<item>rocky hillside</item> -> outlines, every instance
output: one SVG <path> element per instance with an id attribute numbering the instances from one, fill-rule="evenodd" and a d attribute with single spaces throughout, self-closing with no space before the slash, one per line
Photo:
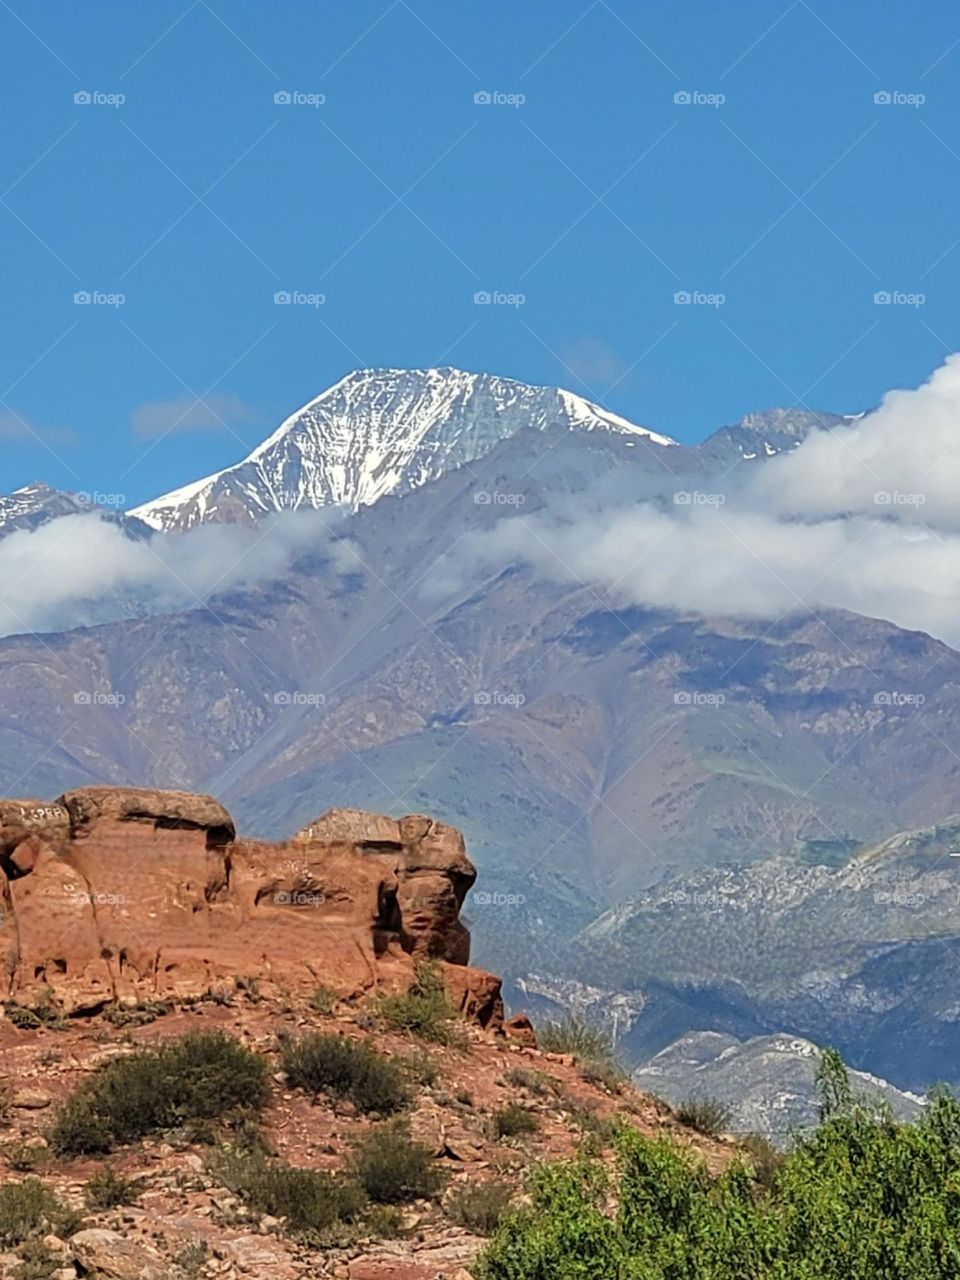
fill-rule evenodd
<path id="1" fill-rule="evenodd" d="M 475 875 L 458 832 L 426 818 L 394 819 L 343 809 L 325 814 L 281 846 L 237 839 L 230 816 L 208 796 L 90 787 L 51 802 L 0 802 L 0 856 L 7 991 L 0 1027 L 0 1275 L 48 1280 L 237 1280 L 269 1274 L 277 1280 L 469 1280 L 473 1260 L 504 1207 L 521 1195 L 524 1170 L 534 1161 L 568 1155 L 584 1141 L 603 1151 L 617 1115 L 647 1134 L 667 1133 L 700 1151 L 715 1172 L 730 1159 L 733 1145 L 684 1130 L 666 1106 L 634 1091 L 616 1072 L 567 1053 L 540 1051 L 526 1019 L 503 1020 L 497 979 L 467 965 L 469 942 L 458 908 Z"/>

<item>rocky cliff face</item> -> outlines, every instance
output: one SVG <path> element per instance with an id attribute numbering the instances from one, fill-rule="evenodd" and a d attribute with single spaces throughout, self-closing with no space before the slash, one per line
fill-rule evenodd
<path id="1" fill-rule="evenodd" d="M 237 839 L 231 815 L 212 797 L 178 792 L 92 786 L 68 792 L 56 801 L 0 800 L 0 956 L 0 995 L 9 1002 L 29 1001 L 42 991 L 66 1013 L 92 1013 L 110 1004 L 198 997 L 250 975 L 268 995 L 324 986 L 345 998 L 378 989 L 405 990 L 413 983 L 418 961 L 438 962 L 450 994 L 464 1013 L 486 1028 L 499 1029 L 504 1019 L 498 978 L 469 967 L 470 938 L 458 912 L 476 876 L 459 831 L 421 815 L 395 819 L 354 810 L 330 810 L 284 843 Z"/>

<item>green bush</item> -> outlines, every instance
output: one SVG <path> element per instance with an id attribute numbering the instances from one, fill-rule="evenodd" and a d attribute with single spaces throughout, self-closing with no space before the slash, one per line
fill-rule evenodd
<path id="1" fill-rule="evenodd" d="M 117 1173 L 109 1166 L 104 1166 L 99 1172 L 91 1177 L 85 1186 L 85 1199 L 91 1209 L 109 1209 L 132 1203 L 140 1193 L 143 1185 L 142 1179 L 125 1177 Z"/>
<path id="2" fill-rule="evenodd" d="M 450 1195 L 444 1208 L 451 1220 L 478 1235 L 491 1235 L 496 1231 L 510 1204 L 514 1192 L 509 1184 L 501 1182 L 486 1182 L 473 1186 L 469 1185 L 459 1188 Z"/>
<path id="3" fill-rule="evenodd" d="M 291 1084 L 315 1095 L 326 1092 L 348 1099 L 362 1112 L 394 1113 L 405 1106 L 409 1098 L 403 1074 L 397 1066 L 363 1042 L 336 1035 L 311 1034 L 298 1040 L 287 1040 L 281 1047 L 281 1065 Z"/>
<path id="4" fill-rule="evenodd" d="M 349 1172 L 373 1202 L 380 1204 L 396 1204 L 417 1199 L 431 1199 L 441 1190 L 445 1173 L 434 1165 L 432 1155 L 427 1147 L 412 1141 L 406 1127 L 394 1123 L 378 1127 L 358 1144 L 349 1163 Z"/>
<path id="5" fill-rule="evenodd" d="M 377 1003 L 377 1010 L 382 1019 L 396 1029 L 415 1035 L 422 1039 L 446 1045 L 459 1045 L 463 1038 L 456 1011 L 450 1004 L 447 998 L 441 973 L 435 963 L 431 962 L 419 966 L 415 985 L 406 993 L 382 997 Z"/>
<path id="6" fill-rule="evenodd" d="M 294 1237 L 328 1239 L 336 1235 L 337 1229 L 358 1219 L 364 1210 L 366 1199 L 360 1188 L 349 1180 L 318 1170 L 291 1167 L 281 1162 L 254 1156 L 230 1156 L 221 1165 L 220 1174 L 226 1186 L 236 1194 L 255 1212 L 284 1219 L 287 1232 Z"/>
<path id="7" fill-rule="evenodd" d="M 106 1154 L 118 1145 L 134 1141 L 152 1133 L 195 1122 L 215 1120 L 233 1111 L 261 1108 L 267 1093 L 267 1063 L 233 1038 L 219 1031 L 203 1031 L 109 1062 L 80 1086 L 58 1111 L 51 1134 L 52 1147 L 61 1155 Z"/>
<path id="8" fill-rule="evenodd" d="M 80 1218 L 37 1178 L 28 1178 L 18 1182 L 7 1183 L 0 1186 L 0 1246 L 17 1246 L 33 1236 L 52 1232 L 59 1235 L 70 1235 L 79 1228 Z"/>
<path id="9" fill-rule="evenodd" d="M 758 1195 L 752 1168 L 737 1160 L 715 1178 L 695 1154 L 668 1138 L 650 1139 L 623 1129 L 616 1138 L 617 1169 L 610 1173 L 600 1159 L 583 1158 L 539 1167 L 531 1177 L 531 1204 L 507 1215 L 478 1267 L 478 1280 L 745 1280 L 955 1280 L 960 1273 L 960 1105 L 950 1095 L 935 1095 L 916 1122 L 896 1125 L 885 1111 L 855 1101 L 836 1058 L 827 1058 L 820 1076 L 822 1124 L 785 1155 L 766 1194 Z"/>
<path id="10" fill-rule="evenodd" d="M 494 1114 L 493 1121 L 494 1130 L 499 1138 L 512 1137 L 530 1134 L 538 1131 L 540 1126 L 538 1118 L 534 1113 L 516 1103 L 511 1103 Z"/>
<path id="11" fill-rule="evenodd" d="M 730 1123 L 731 1113 L 730 1107 L 714 1097 L 691 1097 L 680 1102 L 675 1109 L 676 1118 L 686 1126 L 702 1134 L 715 1138 L 726 1132 Z"/>

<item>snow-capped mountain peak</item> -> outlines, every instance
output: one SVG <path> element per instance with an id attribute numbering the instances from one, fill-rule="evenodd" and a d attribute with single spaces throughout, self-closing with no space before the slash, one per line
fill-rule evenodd
<path id="1" fill-rule="evenodd" d="M 130 513 L 155 528 L 182 530 L 206 521 L 245 522 L 273 512 L 336 504 L 355 509 L 394 491 L 416 488 L 446 472 L 476 460 L 518 431 L 566 424 L 570 430 L 599 430 L 640 437 L 665 448 L 676 442 L 634 424 L 569 391 L 530 385 L 509 379 L 448 368 L 418 370 L 388 369 L 353 371 L 291 415 L 242 462 L 147 503 Z"/>

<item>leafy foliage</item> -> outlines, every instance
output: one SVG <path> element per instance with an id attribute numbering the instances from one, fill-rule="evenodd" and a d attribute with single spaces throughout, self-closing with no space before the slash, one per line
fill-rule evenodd
<path id="1" fill-rule="evenodd" d="M 51 1134 L 52 1145 L 59 1154 L 105 1154 L 122 1144 L 188 1123 L 221 1118 L 231 1112 L 258 1108 L 265 1102 L 267 1087 L 267 1063 L 227 1034 L 217 1031 L 194 1032 L 180 1039 L 109 1062 L 79 1087 L 58 1111 Z"/>
<path id="2" fill-rule="evenodd" d="M 771 1170 L 764 1190 L 759 1189 L 751 1167 L 737 1160 L 716 1178 L 694 1154 L 666 1138 L 651 1140 L 627 1129 L 616 1135 L 617 1171 L 610 1175 L 600 1161 L 586 1157 L 538 1168 L 531 1182 L 531 1205 L 507 1216 L 487 1250 L 479 1274 L 486 1280 L 952 1280 L 960 1274 L 960 1105 L 946 1093 L 935 1096 L 916 1123 L 897 1125 L 881 1110 L 863 1105 L 852 1096 L 839 1057 L 825 1054 L 820 1079 L 823 1121 Z"/>
<path id="3" fill-rule="evenodd" d="M 408 1102 L 408 1092 L 402 1071 L 388 1059 L 374 1050 L 365 1043 L 337 1035 L 314 1034 L 283 1043 L 281 1053 L 282 1066 L 291 1084 L 315 1095 L 325 1091 L 350 1100 L 362 1112 L 392 1113 L 402 1108 Z"/>

